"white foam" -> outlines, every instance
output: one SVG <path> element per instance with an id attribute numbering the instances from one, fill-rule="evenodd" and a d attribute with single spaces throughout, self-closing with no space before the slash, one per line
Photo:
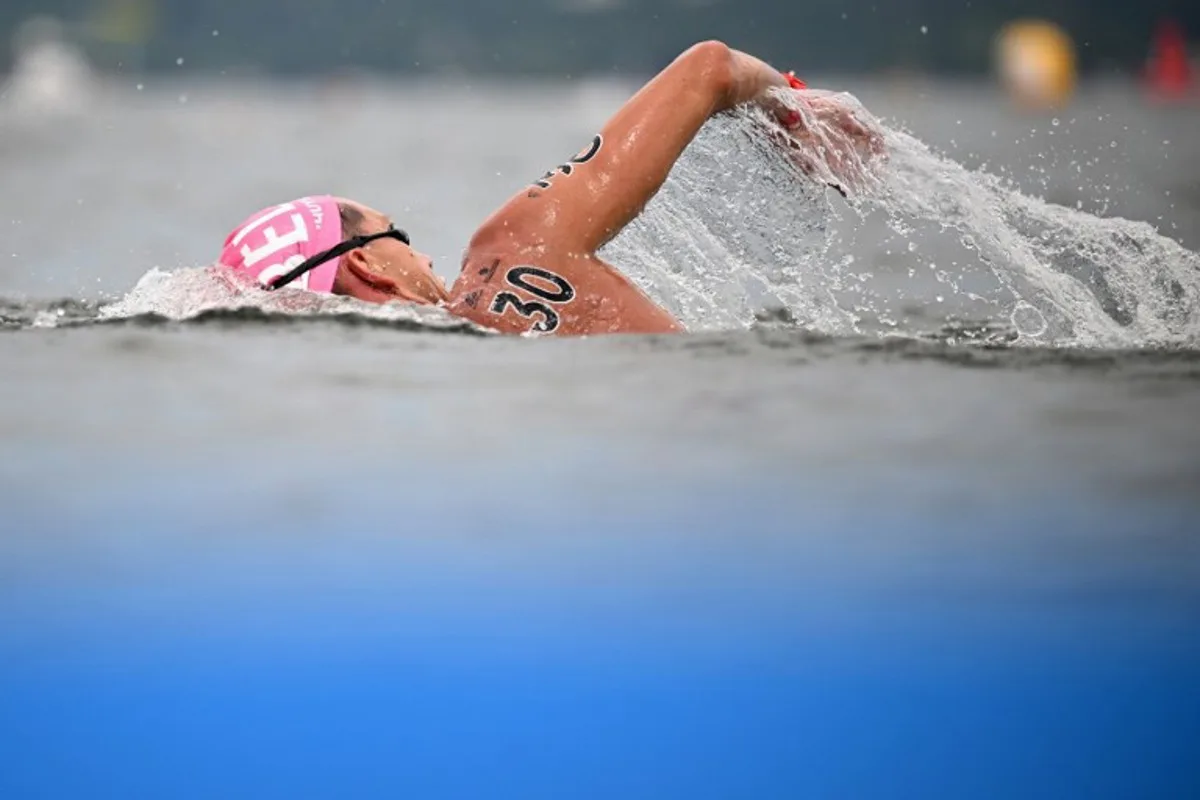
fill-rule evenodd
<path id="1" fill-rule="evenodd" d="M 1092 346 L 1194 345 L 1200 341 L 1200 257 L 1141 222 L 1101 218 L 1025 196 L 992 175 L 968 171 L 907 134 L 881 125 L 849 95 L 842 95 L 860 122 L 882 134 L 889 154 L 883 163 L 853 165 L 870 176 L 846 201 L 823 185 L 838 179 L 814 159 L 806 176 L 764 132 L 770 129 L 760 111 L 745 110 L 711 121 L 682 159 L 648 209 L 603 253 L 694 330 L 749 326 L 764 306 L 780 306 L 807 327 L 828 334 L 882 333 L 918 334 L 950 318 L 981 319 L 1010 325 L 1022 344 Z M 818 131 L 818 142 L 838 132 Z"/>
<path id="2" fill-rule="evenodd" d="M 481 330 L 439 308 L 398 302 L 383 304 L 365 303 L 352 298 L 315 293 L 286 287 L 275 292 L 267 292 L 222 267 L 212 266 L 200 268 L 185 268 L 173 272 L 152 269 L 142 277 L 131 291 L 118 301 L 103 306 L 99 311 L 100 319 L 116 319 L 152 314 L 178 320 L 191 319 L 207 311 L 255 308 L 271 313 L 305 316 L 350 314 L 388 322 L 406 322 L 434 329 L 469 327 Z"/>

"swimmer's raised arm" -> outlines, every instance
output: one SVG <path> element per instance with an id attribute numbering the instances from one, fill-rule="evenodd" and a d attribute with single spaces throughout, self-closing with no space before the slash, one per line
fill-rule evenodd
<path id="1" fill-rule="evenodd" d="M 662 185 L 680 155 L 711 115 L 759 98 L 771 86 L 788 86 L 787 79 L 763 61 L 712 40 L 694 45 L 648 83 L 611 118 L 588 147 L 511 199 L 487 220 L 476 235 L 476 245 L 483 239 L 505 246 L 582 255 L 593 253 L 634 218 Z"/>

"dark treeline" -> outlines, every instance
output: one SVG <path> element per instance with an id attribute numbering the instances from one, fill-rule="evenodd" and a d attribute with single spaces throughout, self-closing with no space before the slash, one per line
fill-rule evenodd
<path id="1" fill-rule="evenodd" d="M 277 73 L 315 73 L 357 68 L 406 72 L 480 71 L 485 73 L 574 75 L 613 72 L 645 73 L 657 69 L 688 43 L 717 37 L 776 63 L 807 71 L 852 71 L 902 69 L 971 73 L 988 69 L 993 35 L 1005 22 L 1028 15 L 1057 21 L 1075 37 L 1084 70 L 1135 69 L 1143 62 L 1156 21 L 1168 15 L 1182 21 L 1192 38 L 1200 36 L 1200 3 L 1175 0 L 809 0 L 403 0 L 0 0 L 0 65 L 12 61 L 12 34 L 21 20 L 37 14 L 55 14 L 66 21 L 102 63 L 145 70 L 250 70 Z M 101 9 L 118 7 L 135 8 L 149 34 L 142 43 L 116 42 L 85 33 Z"/>

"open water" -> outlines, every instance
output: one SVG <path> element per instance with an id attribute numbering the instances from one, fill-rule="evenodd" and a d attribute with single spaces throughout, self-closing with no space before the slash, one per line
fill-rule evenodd
<path id="1" fill-rule="evenodd" d="M 1193 797 L 1200 793 L 1200 159 L 1197 110 L 1147 107 L 1127 85 L 1092 85 L 1058 118 L 1017 116 L 983 85 L 845 83 L 887 127 L 891 156 L 877 184 L 846 199 L 805 182 L 759 138 L 748 114 L 710 125 L 643 218 L 605 252 L 686 321 L 693 332 L 668 338 L 502 339 L 429 311 L 304 298 L 232 296 L 204 270 L 229 228 L 256 207 L 308 192 L 342 193 L 393 213 L 450 278 L 474 225 L 509 194 L 579 148 L 633 87 L 622 85 L 170 84 L 108 89 L 84 113 L 45 117 L 0 110 L 0 531 L 0 793 L 5 797 Z"/>

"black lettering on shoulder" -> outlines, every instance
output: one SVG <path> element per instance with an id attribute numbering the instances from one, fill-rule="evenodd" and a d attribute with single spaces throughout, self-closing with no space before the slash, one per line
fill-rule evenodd
<path id="1" fill-rule="evenodd" d="M 502 315 L 510 308 L 522 317 L 533 320 L 530 332 L 552 333 L 560 326 L 560 316 L 556 307 L 567 304 L 575 299 L 576 291 L 566 279 L 548 270 L 532 266 L 514 266 L 505 274 L 505 281 L 511 286 L 534 296 L 539 300 L 525 301 L 513 292 L 503 291 L 496 294 L 489 309 L 493 314 Z"/>
<path id="2" fill-rule="evenodd" d="M 497 259 L 492 262 L 490 266 L 482 268 L 479 270 L 478 274 L 483 277 L 484 282 L 489 282 L 493 279 L 501 261 Z"/>
<path id="3" fill-rule="evenodd" d="M 564 278 L 552 272 L 533 266 L 518 266 L 511 269 L 506 273 L 505 280 L 512 286 L 526 291 L 548 302 L 559 303 L 569 303 L 575 298 L 575 288 Z M 548 289 L 545 284 L 552 285 L 554 289 Z M 539 280 L 531 282 L 530 277 Z"/>
<path id="4" fill-rule="evenodd" d="M 587 163 L 596 157 L 603 145 L 603 138 L 602 134 L 596 134 L 589 146 L 579 152 L 565 163 L 550 171 L 534 182 L 533 186 L 543 190 L 551 188 L 553 181 L 558 173 L 568 177 L 573 173 L 575 166 Z M 528 196 L 533 197 L 539 196 L 536 190 L 531 190 Z"/>

